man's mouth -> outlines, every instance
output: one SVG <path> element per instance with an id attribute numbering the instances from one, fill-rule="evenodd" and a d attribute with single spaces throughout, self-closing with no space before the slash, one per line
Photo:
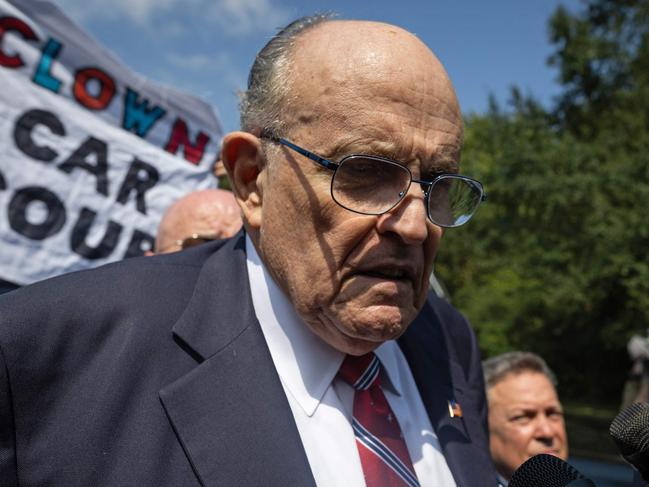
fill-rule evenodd
<path id="1" fill-rule="evenodd" d="M 386 269 L 382 270 L 374 270 L 361 273 L 373 277 L 386 279 L 393 280 L 398 280 L 410 278 L 407 272 L 401 269 Z"/>
<path id="2" fill-rule="evenodd" d="M 357 274 L 369 277 L 386 280 L 395 281 L 409 281 L 413 283 L 417 282 L 417 274 L 414 267 L 406 265 L 387 265 L 385 266 L 378 266 L 359 270 Z"/>

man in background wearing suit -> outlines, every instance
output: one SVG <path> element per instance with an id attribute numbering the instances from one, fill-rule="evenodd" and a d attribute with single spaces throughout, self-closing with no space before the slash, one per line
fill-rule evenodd
<path id="1" fill-rule="evenodd" d="M 484 197 L 481 184 L 457 173 L 463 133 L 461 113 L 451 84 L 436 56 L 412 34 L 390 24 L 338 20 L 317 16 L 297 20 L 273 38 L 256 57 L 242 102 L 242 131 L 226 135 L 221 154 L 244 219 L 244 231 L 231 239 L 206 244 L 181 252 L 127 261 L 38 283 L 0 299 L 0 484 L 4 486 L 267 486 L 496 485 L 496 474 L 489 457 L 484 388 L 478 348 L 470 326 L 448 303 L 427 294 L 428 280 L 444 228 L 465 224 Z"/>
<path id="2" fill-rule="evenodd" d="M 556 390 L 557 380 L 555 375 L 540 356 L 530 352 L 512 351 L 489 358 L 483 364 L 489 409 L 488 421 L 490 433 L 490 446 L 492 457 L 500 477 L 500 484 L 506 486 L 519 466 L 532 457 L 539 454 L 551 454 L 567 462 L 568 456 L 568 444 L 562 407 Z"/>

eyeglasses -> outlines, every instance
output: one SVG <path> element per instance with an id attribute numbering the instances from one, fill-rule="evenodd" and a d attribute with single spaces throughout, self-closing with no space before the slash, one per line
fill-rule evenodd
<path id="1" fill-rule="evenodd" d="M 263 134 L 262 138 L 278 143 L 308 158 L 323 167 L 334 172 L 331 183 L 331 196 L 337 204 L 353 212 L 369 215 L 381 215 L 396 207 L 408 193 L 411 183 L 421 184 L 428 217 L 436 225 L 448 228 L 461 226 L 471 218 L 482 201 L 487 199 L 481 182 L 465 176 L 445 173 L 438 174 L 430 181 L 414 179 L 409 168 L 392 160 L 376 156 L 357 154 L 346 156 L 337 164 L 300 147 L 285 139 Z"/>

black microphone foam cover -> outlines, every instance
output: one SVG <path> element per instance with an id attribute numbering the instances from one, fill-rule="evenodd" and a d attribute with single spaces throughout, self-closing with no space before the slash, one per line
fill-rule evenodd
<path id="1" fill-rule="evenodd" d="M 509 484 L 509 487 L 565 487 L 569 486 L 574 487 L 594 487 L 594 483 L 585 477 L 576 469 L 561 459 L 555 456 L 547 454 L 540 454 L 530 458 L 525 462 L 515 471 Z"/>
<path id="2" fill-rule="evenodd" d="M 615 417 L 610 426 L 609 431 L 623 456 L 630 463 L 636 467 L 646 481 L 649 481 L 649 404 L 645 403 L 636 403 L 629 406 L 623 410 Z"/>

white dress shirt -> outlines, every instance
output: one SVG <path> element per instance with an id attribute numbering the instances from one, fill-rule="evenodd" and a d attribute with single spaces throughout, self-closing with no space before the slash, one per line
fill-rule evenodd
<path id="1" fill-rule="evenodd" d="M 254 309 L 292 411 L 316 484 L 321 487 L 352 487 L 365 485 L 362 468 L 351 423 L 354 389 L 336 375 L 345 355 L 320 340 L 298 316 L 290 302 L 273 280 L 260 259 L 250 239 L 246 235 L 247 266 Z M 384 393 L 400 425 L 417 476 L 422 486 L 456 486 L 406 361 L 396 342 L 388 341 L 374 351 L 383 366 L 381 379 Z"/>

